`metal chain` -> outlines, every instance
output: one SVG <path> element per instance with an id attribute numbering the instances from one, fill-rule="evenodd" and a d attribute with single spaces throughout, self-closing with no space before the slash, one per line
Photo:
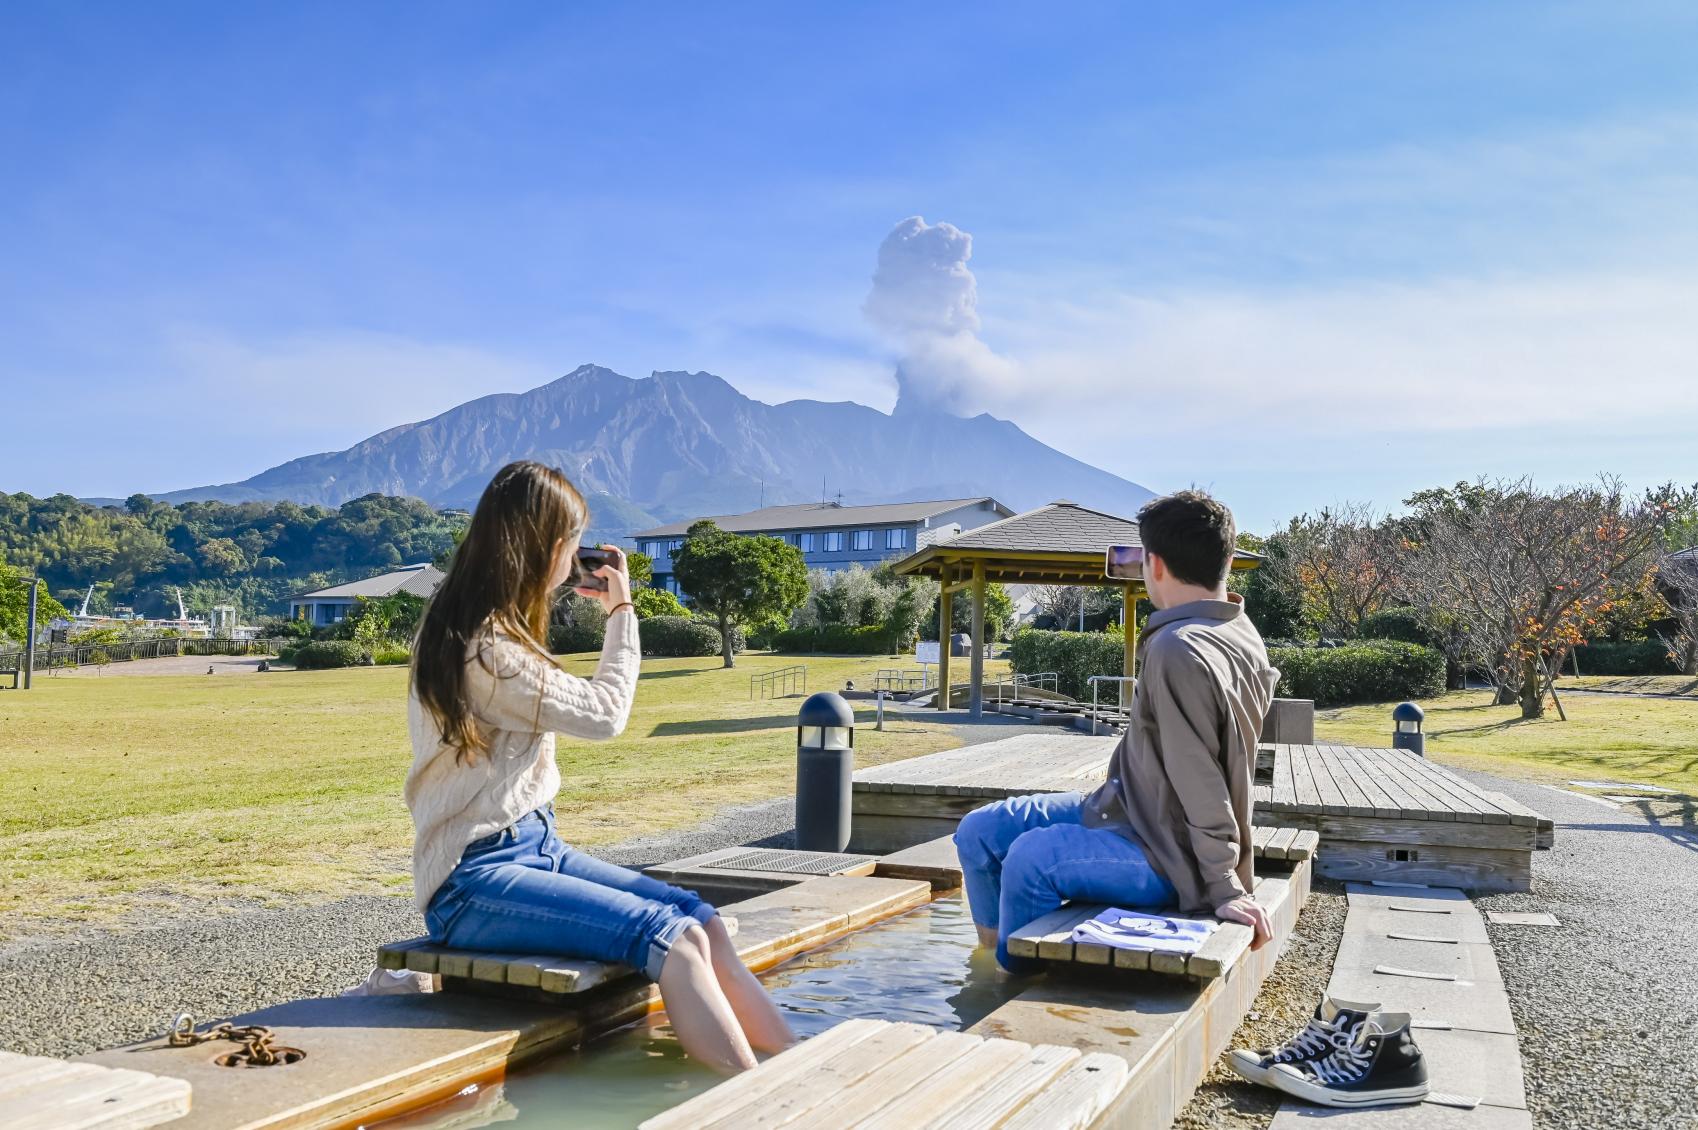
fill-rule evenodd
<path id="1" fill-rule="evenodd" d="M 229 1040 L 242 1044 L 242 1049 L 229 1057 L 236 1062 L 259 1066 L 270 1066 L 279 1062 L 279 1053 L 271 1047 L 276 1033 L 262 1025 L 237 1026 L 225 1021 L 202 1032 L 196 1032 L 193 1017 L 188 1013 L 180 1013 L 174 1019 L 167 1040 L 168 1047 L 188 1047 L 217 1040 Z"/>

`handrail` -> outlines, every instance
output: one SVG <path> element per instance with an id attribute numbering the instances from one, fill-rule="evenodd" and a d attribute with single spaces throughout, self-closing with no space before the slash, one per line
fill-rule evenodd
<path id="1" fill-rule="evenodd" d="M 750 699 L 787 696 L 797 693 L 806 693 L 807 679 L 807 665 L 797 664 L 750 676 Z M 783 687 L 782 694 L 775 692 L 776 687 Z"/>
<path id="2" fill-rule="evenodd" d="M 222 655 L 275 655 L 281 646 L 292 641 L 280 638 L 227 639 L 183 637 L 163 637 L 154 639 L 93 643 L 51 645 L 34 649 L 34 669 L 39 671 L 168 657 Z M 0 671 L 9 672 L 23 667 L 26 652 L 20 651 L 0 652 Z"/>
<path id="3" fill-rule="evenodd" d="M 1020 687 L 1036 687 L 1041 690 L 1046 689 L 1059 694 L 1059 673 L 1053 671 L 1005 676 L 998 676 L 991 685 L 997 692 L 996 701 L 999 705 L 1005 701 L 1020 702 Z M 1013 688 L 1013 697 L 1009 700 L 1003 699 L 1002 690 L 1006 685 Z"/>
<path id="4" fill-rule="evenodd" d="M 1136 680 L 1135 676 L 1124 676 L 1095 675 L 1087 677 L 1087 682 L 1092 688 L 1092 732 L 1093 736 L 1097 735 L 1098 713 L 1099 708 L 1098 699 L 1098 682 L 1111 682 L 1122 685 L 1120 710 L 1128 707 L 1125 699 L 1124 684 L 1132 683 L 1135 689 Z"/>

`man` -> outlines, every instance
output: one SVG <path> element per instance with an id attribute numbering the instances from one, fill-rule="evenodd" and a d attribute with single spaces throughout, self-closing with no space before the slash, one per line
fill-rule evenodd
<path id="1" fill-rule="evenodd" d="M 1251 808 L 1256 744 L 1278 678 L 1259 633 L 1244 612 L 1242 597 L 1225 591 L 1237 534 L 1228 508 L 1201 491 L 1185 491 L 1152 501 L 1138 513 L 1147 594 L 1157 609 L 1144 628 L 1142 673 L 1135 689 L 1128 729 L 1113 753 L 1104 784 L 1088 797 L 1077 793 L 1018 797 L 978 809 L 963 819 L 955 837 L 971 909 L 983 945 L 993 946 L 1003 967 L 1024 972 L 1030 964 L 1007 955 L 1007 935 L 1070 900 L 1101 902 L 1124 908 L 1170 906 L 1252 926 L 1257 949 L 1272 936 L 1267 914 L 1253 899 Z"/>

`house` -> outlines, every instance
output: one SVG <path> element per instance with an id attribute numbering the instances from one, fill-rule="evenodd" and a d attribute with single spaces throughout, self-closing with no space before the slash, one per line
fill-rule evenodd
<path id="1" fill-rule="evenodd" d="M 989 496 L 975 498 L 851 506 L 830 502 L 773 506 L 741 514 L 712 517 L 719 528 L 740 534 L 775 536 L 800 549 L 808 567 L 840 572 L 857 563 L 870 569 L 885 561 L 905 557 L 922 547 L 1012 515 L 1012 510 Z M 700 519 L 690 519 L 629 535 L 638 550 L 653 558 L 654 586 L 681 593 L 672 574 L 671 553 L 682 546 L 688 527 Z"/>
<path id="2" fill-rule="evenodd" d="M 297 595 L 290 599 L 290 619 L 305 619 L 316 628 L 339 622 L 347 616 L 359 599 L 376 599 L 404 592 L 426 598 L 431 596 L 444 577 L 442 572 L 429 563 L 419 563 L 364 579 Z"/>

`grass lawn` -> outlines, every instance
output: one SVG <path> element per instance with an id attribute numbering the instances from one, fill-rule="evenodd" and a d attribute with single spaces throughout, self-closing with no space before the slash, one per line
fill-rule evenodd
<path id="1" fill-rule="evenodd" d="M 1424 702 L 1427 756 L 1443 763 L 1558 783 L 1574 779 L 1626 781 L 1655 784 L 1698 796 L 1698 702 L 1571 695 L 1563 699 L 1570 721 L 1561 722 L 1553 708 L 1543 720 L 1522 721 L 1517 706 L 1492 706 L 1489 692 L 1467 690 Z M 1390 703 L 1317 712 L 1317 738 L 1358 745 L 1387 746 L 1391 739 Z"/>
<path id="2" fill-rule="evenodd" d="M 410 759 L 405 723 L 405 668 L 365 668 L 340 671 L 226 675 L 38 678 L 31 693 L 0 692 L 0 939 L 69 921 L 108 922 L 169 909 L 378 891 L 410 894 L 411 823 L 400 792 Z M 689 825 L 724 806 L 785 795 L 793 788 L 795 699 L 749 701 L 749 675 L 799 661 L 794 656 L 746 655 L 728 672 L 714 659 L 646 659 L 633 713 L 624 735 L 605 744 L 561 739 L 558 758 L 564 783 L 555 803 L 565 839 L 586 846 Z M 857 762 L 863 766 L 958 746 L 947 726 L 899 717 L 881 734 L 868 725 L 856 732 Z M 840 689 L 847 678 L 869 688 L 876 670 L 902 661 L 875 657 L 806 657 L 810 689 Z M 589 674 L 595 655 L 563 657 L 567 669 Z"/>
<path id="3" fill-rule="evenodd" d="M 1674 675 L 1649 675 L 1645 676 L 1569 676 L 1561 678 L 1558 683 L 1559 693 L 1568 688 L 1652 695 L 1677 695 L 1698 697 L 1698 676 Z"/>

